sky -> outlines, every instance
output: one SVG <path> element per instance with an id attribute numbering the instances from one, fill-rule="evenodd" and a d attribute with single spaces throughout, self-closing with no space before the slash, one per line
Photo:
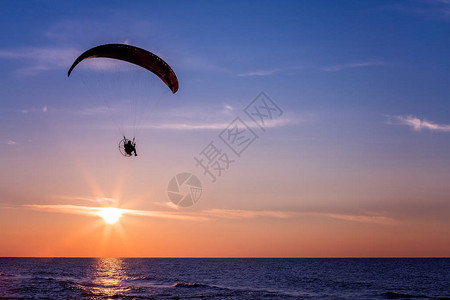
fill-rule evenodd
<path id="1" fill-rule="evenodd" d="M 95 1 L 0 1 L 0 165 L 0 256 L 130 257 L 450 257 L 450 2 L 446 0 L 352 1 L 164 1 Z M 177 75 L 180 90 L 174 95 L 160 79 L 142 68 L 110 59 L 95 58 L 81 62 L 68 78 L 67 71 L 79 54 L 95 46 L 110 43 L 130 44 L 150 51 L 165 60 Z M 173 181 L 188 176 L 201 182 L 201 194 L 192 205 L 180 206 L 172 202 Z M 136 139 L 138 157 L 123 157 L 117 147 L 123 136 Z M 179 195 L 192 195 L 192 186 L 179 181 Z M 113 223 L 103 217 L 109 208 L 117 215 Z"/>

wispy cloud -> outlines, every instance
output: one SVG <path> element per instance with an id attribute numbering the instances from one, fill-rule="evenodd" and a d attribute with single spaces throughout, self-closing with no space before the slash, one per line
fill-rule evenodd
<path id="1" fill-rule="evenodd" d="M 383 61 L 363 61 L 361 62 L 356 62 L 326 66 L 325 67 L 299 66 L 290 67 L 275 69 L 263 69 L 250 71 L 237 74 L 237 76 L 241 77 L 264 76 L 269 76 L 277 74 L 284 72 L 291 72 L 310 68 L 317 69 L 328 72 L 334 72 L 348 69 L 363 68 L 379 66 L 385 66 L 390 64 Z"/>
<path id="2" fill-rule="evenodd" d="M 331 218 L 345 221 L 365 223 L 382 224 L 388 225 L 396 223 L 396 220 L 391 217 L 380 214 L 371 213 L 363 214 L 358 213 L 356 214 L 351 214 L 329 213 L 308 213 L 309 215 L 313 215 Z"/>
<path id="3" fill-rule="evenodd" d="M 83 201 L 100 204 L 103 205 L 112 205 L 118 203 L 117 199 L 110 198 L 104 197 L 92 197 L 72 196 L 67 196 L 61 195 L 63 196 L 55 196 L 54 198 L 63 200 L 76 201 Z"/>
<path id="4" fill-rule="evenodd" d="M 235 108 L 233 106 L 226 104 L 223 106 L 223 110 L 222 111 L 227 113 L 233 111 Z"/>
<path id="5" fill-rule="evenodd" d="M 9 145 L 16 145 L 17 143 L 17 142 L 13 140 L 10 140 L 6 141 L 6 144 Z"/>
<path id="6" fill-rule="evenodd" d="M 287 212 L 279 211 L 266 211 L 244 210 L 219 209 L 211 209 L 200 212 L 206 216 L 219 218 L 236 219 L 248 219 L 260 217 L 277 218 L 288 218 L 293 216 L 293 214 Z"/>
<path id="7" fill-rule="evenodd" d="M 68 68 L 80 52 L 75 49 L 69 48 L 20 48 L 18 49 L 0 50 L 0 59 L 11 59 L 24 61 L 24 63 L 17 72 L 24 75 L 31 75 L 41 71 L 57 69 Z"/>
<path id="8" fill-rule="evenodd" d="M 279 211 L 263 211 L 241 210 L 217 209 L 206 210 L 195 212 L 167 211 L 147 210 L 140 210 L 116 208 L 122 215 L 124 215 L 157 218 L 182 220 L 191 221 L 206 221 L 212 219 L 222 218 L 229 219 L 249 219 L 262 217 L 269 218 L 287 218 L 292 216 L 288 213 Z M 30 204 L 22 206 L 25 208 L 35 210 L 55 213 L 79 215 L 98 217 L 105 207 L 96 207 L 79 205 L 63 204 L 46 205 Z"/>
<path id="9" fill-rule="evenodd" d="M 277 74 L 284 72 L 295 71 L 306 69 L 308 67 L 302 66 L 292 66 L 290 67 L 286 67 L 270 69 L 262 69 L 254 70 L 246 72 L 239 73 L 235 76 L 243 77 L 262 76 L 269 76 Z"/>
<path id="10" fill-rule="evenodd" d="M 237 76 L 242 77 L 259 76 L 269 76 L 274 74 L 278 72 L 278 70 L 257 70 L 253 71 L 247 72 L 237 74 Z"/>
<path id="11" fill-rule="evenodd" d="M 425 129 L 431 131 L 450 132 L 450 124 L 439 124 L 429 121 L 425 119 L 421 119 L 411 115 L 404 116 L 398 115 L 391 116 L 390 114 L 385 116 L 387 119 L 386 124 L 393 125 L 401 125 L 408 126 L 412 128 L 417 131 L 420 131 Z"/>
<path id="12" fill-rule="evenodd" d="M 98 106 L 94 107 L 88 107 L 78 111 L 75 112 L 78 113 L 82 115 L 90 116 L 91 115 L 96 115 L 114 112 L 118 111 L 118 109 L 116 108 L 104 106 Z"/>
<path id="13" fill-rule="evenodd" d="M 227 74 L 231 75 L 232 73 L 228 68 L 220 65 L 214 62 L 208 60 L 204 57 L 201 57 L 192 54 L 188 56 L 183 56 L 178 62 L 179 66 L 186 69 L 199 71 L 206 72 L 216 73 Z"/>
<path id="14" fill-rule="evenodd" d="M 154 129 L 184 130 L 223 130 L 228 127 L 232 120 L 228 122 L 212 122 L 196 123 L 192 122 L 180 123 L 170 123 L 152 124 L 142 125 L 141 128 Z M 272 128 L 286 126 L 296 124 L 300 121 L 288 118 L 284 118 L 282 119 L 278 119 L 270 120 L 265 122 L 265 128 Z M 247 122 L 247 125 L 251 128 L 260 128 L 254 123 Z"/>
<path id="15" fill-rule="evenodd" d="M 225 123 L 163 123 L 159 124 L 151 124 L 143 125 L 142 128 L 151 129 L 159 129 L 180 130 L 217 130 L 227 128 L 225 127 L 229 124 Z"/>
<path id="16" fill-rule="evenodd" d="M 68 70 L 74 61 L 84 50 L 72 48 L 17 48 L 19 49 L 0 50 L 0 59 L 17 60 L 22 61 L 22 63 L 16 72 L 21 75 L 33 75 L 41 71 L 58 70 Z M 80 68 L 85 68 L 97 71 L 124 71 L 131 70 L 133 68 L 122 62 L 103 58 L 92 60 L 87 63 L 80 64 Z"/>
<path id="17" fill-rule="evenodd" d="M 445 21 L 450 21 L 450 0 L 416 0 L 414 1 L 408 1 L 404 3 L 397 3 L 391 4 L 386 6 L 387 9 L 394 10 L 406 13 L 414 14 L 428 18 L 437 19 Z"/>
<path id="18" fill-rule="evenodd" d="M 34 210 L 41 211 L 56 213 L 67 214 L 79 215 L 97 217 L 101 214 L 100 213 L 107 207 L 98 207 L 75 205 L 65 204 L 45 205 L 31 204 L 29 205 L 25 205 L 22 207 Z M 145 210 L 136 210 L 130 209 L 114 208 L 117 210 L 123 215 L 128 215 L 146 217 L 169 219 L 173 219 L 195 221 L 204 221 L 209 219 L 199 215 L 185 214 L 174 212 L 155 211 Z"/>
<path id="19" fill-rule="evenodd" d="M 328 72 L 332 72 L 355 68 L 361 68 L 379 66 L 388 65 L 388 63 L 381 61 L 367 61 L 365 62 L 358 62 L 343 64 L 341 64 L 329 66 L 324 67 L 322 70 Z"/>
<path id="20" fill-rule="evenodd" d="M 175 109 L 165 109 L 151 112 L 152 117 L 142 121 L 137 124 L 130 124 L 133 128 L 146 129 L 177 130 L 181 131 L 198 130 L 225 130 L 237 115 L 242 117 L 244 107 L 236 107 L 229 104 L 225 104 L 220 106 L 188 107 L 178 107 Z M 286 126 L 295 125 L 304 121 L 304 118 L 288 113 L 281 118 L 264 121 L 267 128 L 276 128 Z M 125 111 L 123 104 L 124 103 L 109 107 L 104 106 L 85 108 L 77 112 L 78 114 L 89 115 L 95 115 Z M 252 120 L 245 119 L 247 126 L 251 128 L 260 128 Z M 200 122 L 198 116 L 203 116 Z M 125 123 L 124 128 L 128 128 Z"/>
<path id="21" fill-rule="evenodd" d="M 22 109 L 20 112 L 24 114 L 35 113 L 44 113 L 48 112 L 48 106 L 45 106 L 41 108 L 36 108 Z"/>
<path id="22" fill-rule="evenodd" d="M 270 210 L 221 209 L 210 209 L 195 211 L 186 211 L 167 203 L 160 205 L 172 207 L 172 210 L 143 210 L 119 208 L 115 208 L 116 200 L 107 198 L 100 198 L 78 197 L 67 196 L 60 199 L 78 200 L 94 202 L 103 206 L 93 206 L 66 204 L 34 204 L 11 206 L 7 208 L 22 208 L 44 212 L 86 216 L 91 217 L 99 217 L 105 208 L 113 207 L 122 215 L 155 218 L 181 220 L 188 221 L 208 221 L 216 219 L 232 219 L 236 220 L 264 218 L 275 219 L 298 219 L 307 216 L 311 216 L 321 218 L 329 218 L 343 221 L 376 224 L 386 225 L 393 224 L 397 222 L 392 216 L 385 212 L 361 211 L 353 213 L 325 212 Z"/>

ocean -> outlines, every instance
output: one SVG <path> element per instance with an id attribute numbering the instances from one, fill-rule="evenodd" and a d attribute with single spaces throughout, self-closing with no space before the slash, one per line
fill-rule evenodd
<path id="1" fill-rule="evenodd" d="M 450 299 L 450 258 L 445 258 L 319 258 L 201 258 L 0 258 L 0 299 Z"/>

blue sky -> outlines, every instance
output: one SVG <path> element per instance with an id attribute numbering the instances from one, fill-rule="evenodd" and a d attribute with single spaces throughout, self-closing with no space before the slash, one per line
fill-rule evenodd
<path id="1" fill-rule="evenodd" d="M 154 209 L 166 204 L 165 186 L 172 175 L 182 171 L 197 172 L 206 186 L 203 200 L 194 209 L 239 209 L 336 214 L 375 215 L 395 219 L 405 217 L 415 218 L 422 210 L 427 218 L 444 219 L 450 212 L 448 183 L 450 179 L 450 83 L 450 2 L 446 0 L 413 0 L 409 1 L 247 1 L 243 2 L 195 1 L 186 2 L 118 1 L 75 2 L 49 1 L 0 1 L 0 123 L 0 161 L 8 170 L 0 177 L 4 203 L 36 204 L 59 203 L 58 196 L 85 197 L 97 186 L 108 197 L 113 197 L 116 182 L 121 180 L 126 187 L 124 192 L 136 209 Z M 218 183 L 210 184 L 195 165 L 192 157 L 218 135 L 262 90 L 284 110 L 283 118 L 265 133 L 259 131 L 260 138 Z M 160 56 L 172 66 L 180 82 L 179 92 L 173 96 L 155 76 L 149 84 L 139 70 L 131 71 L 122 65 L 83 62 L 68 79 L 66 73 L 74 59 L 86 49 L 104 43 L 126 43 L 144 48 Z M 121 122 L 129 112 L 126 101 L 116 99 L 119 90 L 124 94 L 136 98 L 147 90 L 152 96 L 151 110 L 140 124 L 138 144 L 142 156 L 139 161 L 124 161 L 115 148 L 121 134 L 110 119 Z M 136 91 L 124 84 L 127 80 L 139 82 Z M 104 114 L 105 100 L 112 112 Z M 150 194 L 159 200 L 144 201 Z M 29 199 L 28 194 L 36 195 L 35 199 Z"/>

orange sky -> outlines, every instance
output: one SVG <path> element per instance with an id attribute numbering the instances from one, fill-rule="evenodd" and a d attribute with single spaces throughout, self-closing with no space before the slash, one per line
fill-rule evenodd
<path id="1" fill-rule="evenodd" d="M 129 257 L 337 257 L 447 256 L 449 244 L 447 219 L 434 221 L 381 219 L 374 217 L 366 217 L 359 220 L 351 220 L 355 215 L 326 215 L 315 213 L 286 214 L 275 217 L 267 211 L 267 215 L 256 216 L 249 211 L 193 211 L 189 213 L 191 220 L 175 220 L 164 217 L 151 217 L 124 214 L 118 222 L 112 225 L 106 223 L 99 217 L 46 212 L 16 208 L 8 208 L 1 211 L 0 223 L 1 227 L 0 236 L 1 241 L 0 256 L 76 256 Z"/>

